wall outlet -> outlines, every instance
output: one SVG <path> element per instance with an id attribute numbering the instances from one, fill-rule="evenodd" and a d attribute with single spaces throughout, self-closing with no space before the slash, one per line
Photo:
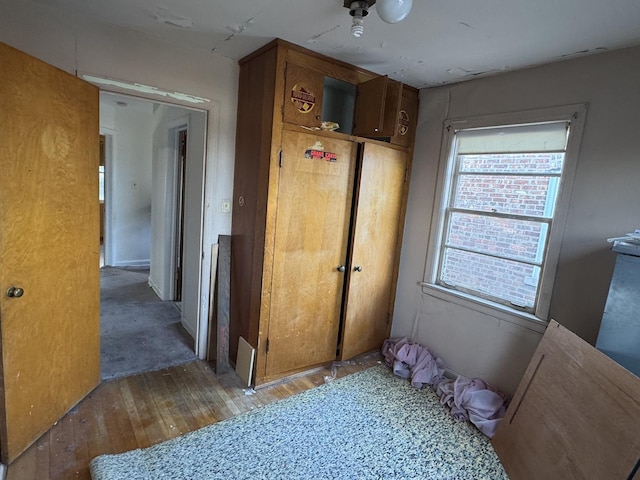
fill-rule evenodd
<path id="1" fill-rule="evenodd" d="M 222 205 L 221 209 L 222 213 L 229 213 L 231 209 L 231 199 L 223 199 L 222 201 Z"/>

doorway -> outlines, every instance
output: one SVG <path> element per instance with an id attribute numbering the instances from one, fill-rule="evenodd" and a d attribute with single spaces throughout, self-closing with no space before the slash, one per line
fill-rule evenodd
<path id="1" fill-rule="evenodd" d="M 100 132 L 105 138 L 104 193 L 104 265 L 101 269 L 101 297 L 102 379 L 108 379 L 158 369 L 196 359 L 195 349 L 197 298 L 184 291 L 199 282 L 199 231 L 190 235 L 184 228 L 188 222 L 201 224 L 206 122 L 206 112 L 124 95 L 100 92 Z"/>

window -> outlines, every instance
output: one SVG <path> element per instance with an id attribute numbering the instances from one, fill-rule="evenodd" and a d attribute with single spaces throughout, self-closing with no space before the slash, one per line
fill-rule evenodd
<path id="1" fill-rule="evenodd" d="M 568 167 L 567 154 L 575 117 L 568 115 L 566 119 L 482 126 L 467 126 L 469 122 L 451 123 L 447 128 L 448 163 L 443 182 L 441 212 L 438 221 L 438 246 L 432 266 L 431 282 L 447 290 L 542 317 L 547 313 L 550 294 L 549 283 L 553 281 L 557 252 L 552 237 L 558 217 L 560 195 L 568 177 L 572 177 L 572 167 Z"/>

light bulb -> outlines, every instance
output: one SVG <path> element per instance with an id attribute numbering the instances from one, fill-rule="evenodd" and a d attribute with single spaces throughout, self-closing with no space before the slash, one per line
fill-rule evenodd
<path id="1" fill-rule="evenodd" d="M 412 7 L 412 0 L 377 0 L 376 7 L 378 14 L 383 21 L 387 23 L 396 23 L 402 21 L 409 13 Z"/>
<path id="2" fill-rule="evenodd" d="M 351 34 L 357 38 L 361 37 L 364 31 L 364 25 L 363 18 L 368 14 L 368 10 L 369 4 L 365 1 L 353 1 L 350 6 L 350 14 L 353 18 L 351 29 Z"/>
<path id="3" fill-rule="evenodd" d="M 354 15 L 352 24 L 351 29 L 351 34 L 355 37 L 357 38 L 361 37 L 364 31 L 363 19 L 362 16 L 356 16 Z"/>

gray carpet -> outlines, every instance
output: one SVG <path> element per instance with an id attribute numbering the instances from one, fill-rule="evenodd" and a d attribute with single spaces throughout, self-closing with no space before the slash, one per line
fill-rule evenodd
<path id="1" fill-rule="evenodd" d="M 405 379 L 394 377 L 389 368 L 381 365 L 347 377 L 143 450 L 135 450 L 117 455 L 103 455 L 92 460 L 90 467 L 93 480 L 153 480 L 280 479 L 377 479 L 414 479 L 463 480 L 480 479 L 503 480 L 507 477 L 488 439 L 470 424 L 457 421 L 446 412 L 433 390 L 412 388 Z"/>
<path id="2" fill-rule="evenodd" d="M 163 368 L 195 360 L 193 340 L 180 324 L 180 312 L 174 302 L 160 300 L 148 284 L 149 269 L 102 267 L 101 272 L 101 377 L 105 380 Z"/>

